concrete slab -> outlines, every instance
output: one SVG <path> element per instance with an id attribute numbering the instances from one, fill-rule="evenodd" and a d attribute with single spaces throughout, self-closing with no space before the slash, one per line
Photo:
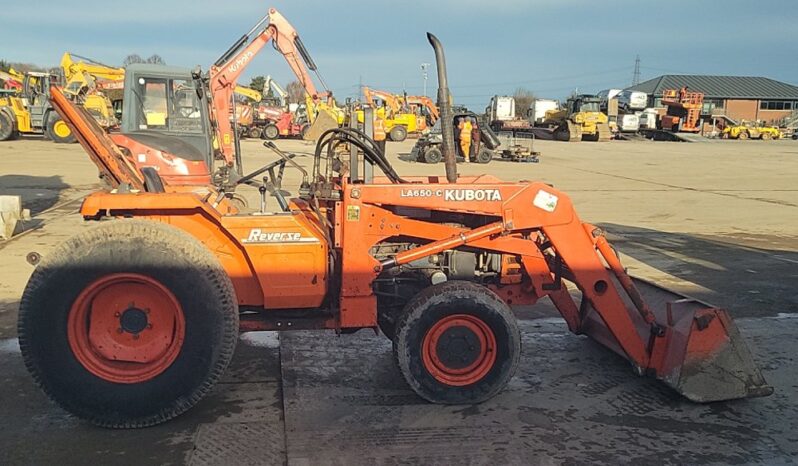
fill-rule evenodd
<path id="1" fill-rule="evenodd" d="M 307 332 L 284 334 L 282 344 L 286 431 L 289 464 L 656 464 L 791 464 L 798 455 L 798 407 L 794 402 L 798 394 L 798 369 L 794 363 L 794 336 L 798 328 L 798 316 L 778 319 L 743 319 L 738 321 L 776 393 L 769 398 L 703 405 L 692 404 L 654 380 L 634 376 L 625 361 L 583 337 L 570 335 L 560 319 L 548 318 L 521 322 L 524 349 L 520 368 L 508 389 L 495 398 L 478 406 L 439 406 L 426 403 L 408 389 L 392 360 L 390 341 L 366 332 L 340 337 Z"/>
<path id="2" fill-rule="evenodd" d="M 112 430 L 96 428 L 69 415 L 49 401 L 33 383 L 25 368 L 15 339 L 0 340 L 0 398 L 2 405 L 0 412 L 0 465 L 42 464 L 79 465 L 94 464 L 111 465 L 228 464 L 269 465 L 285 463 L 285 448 L 279 370 L 279 351 L 276 343 L 267 346 L 246 338 L 238 346 L 236 355 L 226 375 L 215 391 L 187 413 L 166 424 L 139 430 Z"/>

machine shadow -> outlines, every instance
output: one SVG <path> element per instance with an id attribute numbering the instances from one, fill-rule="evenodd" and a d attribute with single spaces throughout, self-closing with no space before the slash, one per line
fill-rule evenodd
<path id="1" fill-rule="evenodd" d="M 18 175 L 10 174 L 12 175 L 0 175 L 0 195 L 21 195 L 23 208 L 30 209 L 32 215 L 38 214 L 45 210 L 54 206 L 59 202 L 61 192 L 71 187 L 65 183 L 60 175 L 46 176 L 40 176 Z"/>
<path id="2" fill-rule="evenodd" d="M 798 251 L 772 249 L 732 243 L 743 239 L 722 240 L 715 237 L 658 231 L 634 226 L 605 223 L 599 225 L 611 236 L 610 240 L 621 253 L 678 279 L 666 285 L 686 294 L 730 310 L 735 317 L 759 317 L 798 312 L 798 293 L 793 286 L 798 274 Z"/>

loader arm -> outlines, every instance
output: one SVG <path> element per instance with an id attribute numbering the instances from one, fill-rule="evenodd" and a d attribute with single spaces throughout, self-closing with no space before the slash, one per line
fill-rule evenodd
<path id="1" fill-rule="evenodd" d="M 99 125 L 94 117 L 82 107 L 77 105 L 65 96 L 60 87 L 50 86 L 50 100 L 56 111 L 70 128 L 92 161 L 99 169 L 101 178 L 105 180 L 114 190 L 124 183 L 132 190 L 145 191 L 144 180 L 136 168 L 122 153 L 119 148 Z"/>
<path id="2" fill-rule="evenodd" d="M 315 101 L 333 99 L 329 91 L 319 93 L 310 75 L 309 70 L 316 71 L 316 66 L 305 49 L 295 28 L 274 8 L 246 34 L 239 39 L 210 69 L 210 88 L 214 118 L 218 125 L 217 134 L 224 161 L 231 167 L 235 160 L 234 137 L 229 117 L 232 104 L 232 96 L 238 80 L 246 68 L 269 41 L 273 41 L 275 50 L 281 53 L 308 95 Z"/>
<path id="3" fill-rule="evenodd" d="M 382 184 L 345 186 L 346 209 L 357 210 L 370 223 L 344 234 L 344 268 L 353 267 L 348 275 L 355 278 L 344 284 L 341 297 L 342 309 L 350 298 L 355 308 L 357 291 L 365 288 L 383 272 L 420 261 L 442 252 L 467 248 L 515 256 L 523 273 L 523 280 L 516 285 L 497 285 L 495 292 L 515 302 L 533 303 L 540 297 L 549 296 L 573 332 L 587 335 L 629 360 L 637 373 L 653 375 L 691 400 L 703 402 L 772 394 L 756 366 L 736 327 L 726 311 L 630 277 L 600 229 L 579 219 L 567 195 L 543 183 L 503 183 L 491 177 L 463 178 L 455 184 L 441 183 L 439 179 L 408 178 L 409 185 Z M 416 246 L 379 261 L 373 258 L 365 264 L 360 258 L 378 242 L 399 235 L 413 239 Z M 471 227 L 449 227 L 395 213 L 408 209 L 420 209 L 462 216 Z M 577 303 L 564 284 L 570 281 L 582 295 L 581 303 Z M 376 270 L 371 276 L 363 275 L 369 269 Z"/>

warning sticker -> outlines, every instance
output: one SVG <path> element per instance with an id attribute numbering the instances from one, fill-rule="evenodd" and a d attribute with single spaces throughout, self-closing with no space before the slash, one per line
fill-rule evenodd
<path id="1" fill-rule="evenodd" d="M 360 206 L 349 205 L 351 206 L 347 206 L 347 221 L 359 221 L 360 219 Z"/>
<path id="2" fill-rule="evenodd" d="M 537 207 L 548 212 L 553 212 L 556 208 L 558 201 L 558 197 L 555 195 L 550 193 L 543 190 L 539 190 L 534 199 L 533 204 Z"/>

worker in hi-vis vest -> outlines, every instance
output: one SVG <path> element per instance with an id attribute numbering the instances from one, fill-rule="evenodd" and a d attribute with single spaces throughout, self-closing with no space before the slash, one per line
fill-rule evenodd
<path id="1" fill-rule="evenodd" d="M 466 163 L 470 163 L 470 151 L 472 140 L 472 132 L 473 126 L 468 118 L 460 118 L 458 123 L 460 148 L 461 148 L 465 162 Z"/>

